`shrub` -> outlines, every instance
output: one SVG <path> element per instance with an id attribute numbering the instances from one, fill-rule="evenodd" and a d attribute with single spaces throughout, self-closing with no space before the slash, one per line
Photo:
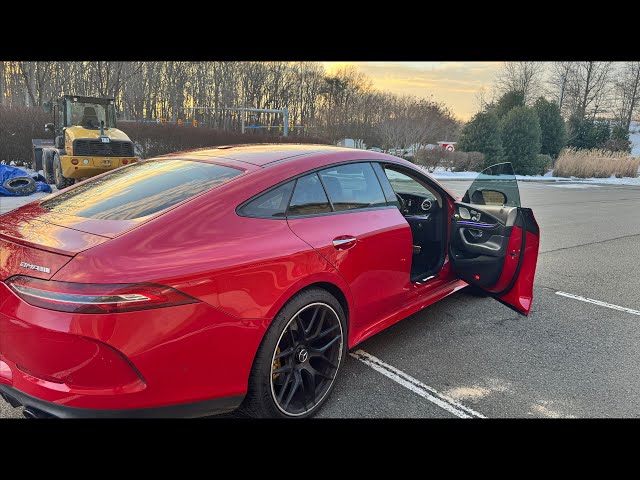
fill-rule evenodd
<path id="1" fill-rule="evenodd" d="M 479 112 L 466 124 L 462 132 L 461 137 L 457 145 L 459 150 L 467 152 L 482 152 L 485 156 L 485 162 L 486 166 L 499 162 L 503 152 L 500 128 L 500 122 L 497 116 L 492 112 Z"/>
<path id="2" fill-rule="evenodd" d="M 541 130 L 541 146 L 540 153 L 550 155 L 553 159 L 557 157 L 566 144 L 567 138 L 565 125 L 561 115 L 560 109 L 557 104 L 540 97 L 536 102 L 534 106 L 538 117 Z"/>
<path id="3" fill-rule="evenodd" d="M 611 126 L 609 121 L 597 120 L 590 118 L 584 118 L 573 116 L 569 119 L 569 128 L 570 134 L 567 146 L 577 149 L 601 149 L 605 147 L 611 135 Z"/>
<path id="4" fill-rule="evenodd" d="M 471 152 L 453 151 L 453 152 L 438 148 L 431 149 L 422 149 L 417 151 L 414 157 L 414 163 L 424 166 L 429 172 L 433 172 L 436 167 L 441 167 L 447 170 L 456 172 L 461 171 L 479 171 L 484 166 L 485 156 L 479 152 Z"/>
<path id="5" fill-rule="evenodd" d="M 525 106 L 525 99 L 524 92 L 520 90 L 511 90 L 506 92 L 492 105 L 488 108 L 500 119 L 507 115 L 513 108 Z"/>
<path id="6" fill-rule="evenodd" d="M 138 155 L 146 158 L 182 150 L 231 144 L 264 143 L 329 143 L 325 140 L 317 137 L 288 137 L 264 135 L 244 134 L 205 127 L 195 128 L 189 125 L 167 125 L 129 121 L 119 121 L 118 125 L 133 141 Z M 53 138 L 53 133 L 44 131 L 44 124 L 53 121 L 53 116 L 36 107 L 0 107 L 0 161 L 7 163 L 14 162 L 18 165 L 31 162 L 33 156 L 31 139 L 42 138 Z"/>
<path id="7" fill-rule="evenodd" d="M 32 144 L 32 139 L 53 138 L 53 133 L 44 131 L 44 127 L 45 123 L 52 122 L 53 118 L 52 114 L 47 114 L 40 108 L 18 107 L 8 107 L 0 105 L 0 162 L 8 163 L 14 162 L 19 166 L 25 163 L 30 163 L 33 157 Z"/>
<path id="8" fill-rule="evenodd" d="M 537 114 L 531 107 L 513 107 L 502 121 L 502 139 L 504 152 L 503 161 L 512 162 L 515 174 L 526 175 L 531 175 L 536 173 L 536 157 L 540 150 L 540 145 L 541 131 Z"/>
<path id="9" fill-rule="evenodd" d="M 127 122 L 121 121 L 118 125 L 129 137 L 135 144 L 137 154 L 144 158 L 149 158 L 178 151 L 224 145 L 258 143 L 329 143 L 325 140 L 315 137 L 288 137 L 264 135 L 243 134 L 238 132 L 221 130 L 207 127 L 195 128 L 189 125 L 159 124 L 138 122 Z"/>
<path id="10" fill-rule="evenodd" d="M 616 151 L 631 152 L 631 147 L 630 134 L 629 129 L 618 125 L 613 127 L 609 140 L 605 143 L 604 148 L 608 150 Z"/>
<path id="11" fill-rule="evenodd" d="M 527 170 L 530 175 L 544 175 L 547 171 L 553 165 L 553 161 L 550 155 L 544 154 L 538 154 L 532 159 L 532 163 L 527 166 Z"/>
<path id="12" fill-rule="evenodd" d="M 572 149 L 564 149 L 555 163 L 554 176 L 565 177 L 592 178 L 607 178 L 614 176 L 619 178 L 624 177 L 637 177 L 640 164 L 640 158 L 631 157 L 627 152 L 617 152 L 601 149 L 582 150 Z"/>

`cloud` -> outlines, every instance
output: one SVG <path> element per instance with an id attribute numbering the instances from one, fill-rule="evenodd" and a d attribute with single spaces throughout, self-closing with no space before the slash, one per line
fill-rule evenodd
<path id="1" fill-rule="evenodd" d="M 354 66 L 369 76 L 376 88 L 400 94 L 407 94 L 425 97 L 432 97 L 436 100 L 445 102 L 457 117 L 465 120 L 471 117 L 476 111 L 475 98 L 477 93 L 490 87 L 496 72 L 502 64 L 498 62 L 326 62 L 325 67 L 330 71 L 350 65 Z"/>

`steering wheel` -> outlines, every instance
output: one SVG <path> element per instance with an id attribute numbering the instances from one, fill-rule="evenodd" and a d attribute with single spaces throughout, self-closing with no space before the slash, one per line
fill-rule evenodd
<path id="1" fill-rule="evenodd" d="M 406 205 L 406 202 L 400 194 L 396 193 L 395 194 L 399 203 L 399 207 L 401 212 L 403 215 L 407 213 L 408 213 Z"/>

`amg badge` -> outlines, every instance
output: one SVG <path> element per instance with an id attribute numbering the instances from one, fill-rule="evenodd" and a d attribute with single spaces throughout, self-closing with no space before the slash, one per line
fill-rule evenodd
<path id="1" fill-rule="evenodd" d="M 32 264 L 25 262 L 20 262 L 20 267 L 26 268 L 39 271 L 46 273 L 50 273 L 50 268 Z"/>

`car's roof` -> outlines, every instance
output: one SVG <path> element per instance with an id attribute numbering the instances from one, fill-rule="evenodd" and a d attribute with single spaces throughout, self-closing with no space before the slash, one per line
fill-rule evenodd
<path id="1" fill-rule="evenodd" d="M 163 156 L 163 158 L 171 157 L 176 158 L 191 158 L 201 160 L 229 159 L 246 163 L 261 167 L 280 161 L 312 155 L 343 151 L 353 151 L 353 149 L 319 144 L 253 144 L 249 145 L 234 145 L 179 152 Z"/>

